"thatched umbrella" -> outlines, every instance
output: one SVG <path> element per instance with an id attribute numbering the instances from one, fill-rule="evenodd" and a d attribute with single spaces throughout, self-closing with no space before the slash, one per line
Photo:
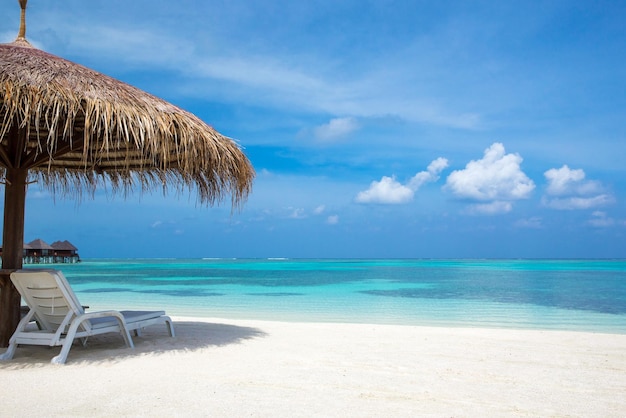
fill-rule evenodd
<path id="1" fill-rule="evenodd" d="M 167 186 L 196 192 L 200 202 L 211 205 L 230 195 L 233 207 L 239 206 L 250 193 L 255 170 L 235 142 L 223 136 L 192 114 L 129 85 L 79 65 L 32 47 L 25 37 L 25 16 L 26 0 L 19 0 L 22 11 L 20 30 L 14 43 L 0 45 L 0 177 L 5 185 L 4 220 L 2 254 L 3 275 L 0 279 L 0 346 L 5 346 L 19 319 L 20 297 L 5 272 L 22 267 L 25 198 L 27 184 L 34 181 L 57 193 L 79 197 L 85 191 L 93 193 L 98 186 L 105 185 L 114 191 L 126 193 L 138 188 L 142 191 Z"/>

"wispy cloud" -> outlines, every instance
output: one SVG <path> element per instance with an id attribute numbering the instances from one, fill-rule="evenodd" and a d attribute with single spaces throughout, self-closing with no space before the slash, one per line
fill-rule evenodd
<path id="1" fill-rule="evenodd" d="M 600 211 L 593 211 L 591 219 L 588 220 L 588 224 L 595 227 L 600 228 L 606 228 L 615 225 L 615 220 L 607 215 L 606 212 Z"/>
<path id="2" fill-rule="evenodd" d="M 476 203 L 468 205 L 464 212 L 468 214 L 474 215 L 478 214 L 483 215 L 493 215 L 510 212 L 513 207 L 512 203 L 509 201 L 496 200 L 491 202 L 485 203 Z"/>
<path id="3" fill-rule="evenodd" d="M 307 217 L 305 210 L 302 208 L 290 208 L 290 213 L 288 217 L 292 219 L 303 219 Z"/>
<path id="4" fill-rule="evenodd" d="M 542 218 L 537 216 L 533 216 L 533 217 L 521 219 L 517 220 L 514 224 L 515 227 L 520 228 L 539 229 L 543 227 L 542 220 Z"/>
<path id="5" fill-rule="evenodd" d="M 48 36 L 45 46 L 56 50 L 69 49 L 74 56 L 81 55 L 91 62 L 99 62 L 103 67 L 148 68 L 152 71 L 166 71 L 180 76 L 177 80 L 178 92 L 194 97 L 217 97 L 221 100 L 234 100 L 259 105 L 323 112 L 338 116 L 326 127 L 315 131 L 322 138 L 329 138 L 345 129 L 354 129 L 355 119 L 347 119 L 339 115 L 351 115 L 355 118 L 367 118 L 391 115 L 413 123 L 438 125 L 472 130 L 481 124 L 481 117 L 475 108 L 464 109 L 449 100 L 442 100 L 423 86 L 433 86 L 434 79 L 422 80 L 416 79 L 415 62 L 406 62 L 418 60 L 424 71 L 424 59 L 410 59 L 417 52 L 395 44 L 389 51 L 381 50 L 386 56 L 385 60 L 354 65 L 355 55 L 347 53 L 330 59 L 323 49 L 310 48 L 296 53 L 292 47 L 271 49 L 264 39 L 246 43 L 224 36 L 223 28 L 194 28 L 195 32 L 182 31 L 159 20 L 152 23 L 150 19 L 143 20 L 140 25 L 126 18 L 98 19 L 96 15 L 82 14 L 80 18 L 55 10 L 45 17 L 45 26 L 64 29 L 53 29 L 55 36 Z M 427 73 L 436 72 L 436 68 L 429 68 Z"/>
<path id="6" fill-rule="evenodd" d="M 327 123 L 316 128 L 315 133 L 316 138 L 325 141 L 333 140 L 345 136 L 355 131 L 360 127 L 356 119 L 352 117 L 345 117 L 343 118 L 336 118 L 332 119 Z"/>
<path id="7" fill-rule="evenodd" d="M 315 208 L 313 212 L 317 215 L 319 215 L 325 212 L 326 208 L 325 205 L 320 205 Z"/>

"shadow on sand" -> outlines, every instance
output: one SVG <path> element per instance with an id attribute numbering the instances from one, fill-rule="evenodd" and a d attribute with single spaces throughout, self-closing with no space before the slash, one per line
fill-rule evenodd
<path id="1" fill-rule="evenodd" d="M 221 346 L 239 343 L 245 340 L 268 336 L 265 332 L 257 328 L 227 324 L 203 322 L 185 321 L 175 321 L 174 325 L 176 333 L 176 338 L 188 341 L 187 349 L 203 348 L 209 346 Z M 153 327 L 152 331 L 155 331 L 157 327 Z"/>
<path id="2" fill-rule="evenodd" d="M 67 365 L 106 363 L 117 363 L 133 357 L 157 355 L 163 353 L 182 352 L 190 352 L 242 343 L 247 340 L 266 337 L 267 333 L 257 328 L 229 324 L 194 321 L 174 321 L 176 337 L 170 338 L 165 326 L 156 325 L 148 327 L 138 336 L 132 335 L 136 349 L 127 349 L 120 334 L 107 334 L 90 337 L 85 348 L 76 340 L 67 358 Z M 0 370 L 22 369 L 42 366 L 50 364 L 50 360 L 60 352 L 60 347 L 32 346 L 19 346 L 13 359 L 9 361 L 0 361 Z M 0 352 L 4 352 L 5 348 L 0 348 Z"/>

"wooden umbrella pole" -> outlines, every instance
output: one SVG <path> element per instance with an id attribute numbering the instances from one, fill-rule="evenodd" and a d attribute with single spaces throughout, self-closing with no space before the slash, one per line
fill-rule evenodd
<path id="1" fill-rule="evenodd" d="M 19 169 L 6 169 L 5 206 L 3 230 L 2 271 L 0 275 L 0 347 L 6 347 L 20 319 L 20 307 L 21 299 L 20 295 L 11 282 L 9 275 L 12 271 L 22 267 L 24 234 L 24 218 L 27 170 Z"/>
<path id="2" fill-rule="evenodd" d="M 27 170 L 19 169 L 7 169 L 6 172 L 4 221 L 3 228 L 2 269 L 18 269 L 22 267 L 24 234 L 24 217 L 26 190 L 26 184 Z"/>
<path id="3" fill-rule="evenodd" d="M 27 133 L 25 128 L 20 129 L 16 119 L 8 133 L 9 141 L 5 153 L 8 159 L 5 171 L 5 185 L 4 216 L 2 250 L 2 270 L 0 274 L 0 347 L 6 347 L 20 320 L 20 312 L 21 296 L 12 283 L 9 276 L 11 272 L 22 267 L 23 256 L 25 205 L 28 170 L 22 166 L 22 156 Z"/>

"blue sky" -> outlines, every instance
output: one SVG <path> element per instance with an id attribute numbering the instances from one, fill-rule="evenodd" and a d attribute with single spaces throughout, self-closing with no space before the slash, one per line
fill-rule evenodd
<path id="1" fill-rule="evenodd" d="M 71 240 L 84 258 L 121 257 L 626 257 L 626 19 L 626 3 L 618 1 L 310 1 L 252 1 L 66 0 L 59 2 L 30 0 L 27 17 L 27 37 L 35 46 L 135 85 L 192 112 L 242 145 L 257 171 L 253 192 L 243 209 L 232 214 L 229 202 L 209 208 L 196 205 L 195 196 L 170 192 L 126 197 L 112 196 L 104 189 L 78 202 L 55 197 L 33 185 L 29 187 L 25 239 Z M 1 3 L 0 42 L 11 42 L 18 31 L 19 9 L 16 0 Z"/>

